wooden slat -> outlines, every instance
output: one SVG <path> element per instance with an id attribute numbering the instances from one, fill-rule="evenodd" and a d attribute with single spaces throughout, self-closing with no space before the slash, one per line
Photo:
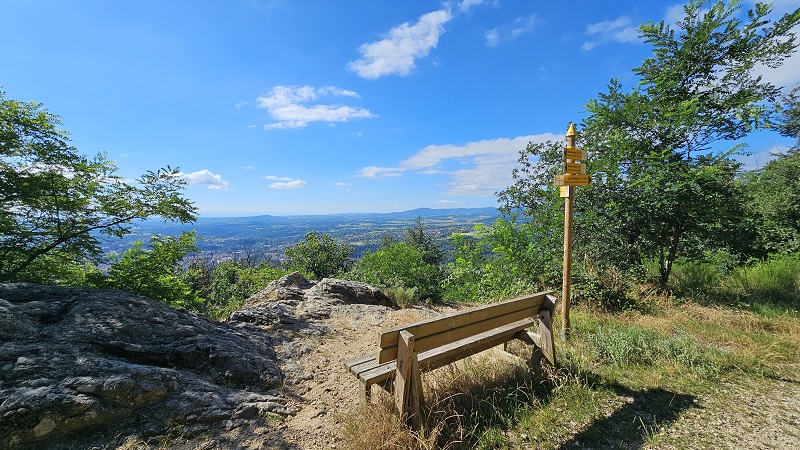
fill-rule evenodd
<path id="1" fill-rule="evenodd" d="M 413 323 L 394 327 L 382 332 L 379 338 L 379 348 L 396 347 L 400 330 L 409 331 L 418 340 L 427 336 L 488 319 L 495 316 L 503 315 L 526 308 L 540 308 L 547 294 L 552 294 L 552 291 L 538 293 L 480 307 L 465 311 L 458 312 Z M 539 313 L 537 309 L 534 314 Z"/>
<path id="2" fill-rule="evenodd" d="M 396 361 L 391 361 L 358 374 L 359 379 L 369 384 L 374 384 L 389 379 L 395 370 L 396 365 Z"/>
<path id="3" fill-rule="evenodd" d="M 440 333 L 429 335 L 425 337 L 415 339 L 415 349 L 419 352 L 425 351 L 463 339 L 507 324 L 528 317 L 535 317 L 539 311 L 539 306 L 521 309 L 507 314 L 489 318 L 485 320 L 446 330 Z M 377 358 L 377 363 L 383 363 L 395 359 L 397 355 L 397 347 L 388 347 L 378 351 Z"/>
<path id="4" fill-rule="evenodd" d="M 357 375 L 359 371 L 354 369 L 367 363 L 374 362 L 375 359 L 373 354 L 368 354 L 362 356 L 345 361 L 345 366 L 353 373 Z"/>
<path id="5" fill-rule="evenodd" d="M 424 371 L 432 370 L 443 366 L 471 355 L 501 344 L 513 338 L 516 333 L 535 324 L 536 319 L 532 318 L 527 318 L 452 343 L 447 345 L 419 353 L 418 356 L 421 369 Z"/>
<path id="6" fill-rule="evenodd" d="M 541 337 L 539 334 L 526 330 L 520 330 L 515 336 L 515 338 L 524 342 L 527 344 L 536 346 L 537 347 L 541 347 Z"/>
<path id="7" fill-rule="evenodd" d="M 423 371 L 429 371 L 495 346 L 512 339 L 520 331 L 533 325 L 537 319 L 531 318 L 526 318 L 474 336 L 454 342 L 445 346 L 418 353 L 418 358 L 420 366 Z M 393 360 L 358 374 L 359 379 L 369 384 L 374 384 L 389 379 L 395 370 L 397 362 Z"/>

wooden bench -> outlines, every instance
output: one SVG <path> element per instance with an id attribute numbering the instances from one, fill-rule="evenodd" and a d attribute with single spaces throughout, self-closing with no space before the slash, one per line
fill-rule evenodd
<path id="1" fill-rule="evenodd" d="M 368 354 L 345 362 L 347 367 L 359 380 L 361 397 L 365 402 L 369 401 L 372 384 L 377 384 L 389 391 L 393 390 L 397 407 L 402 417 L 411 420 L 412 424 L 418 426 L 423 402 L 421 385 L 420 372 L 429 371 L 515 339 L 534 345 L 534 358 L 544 356 L 555 366 L 555 356 L 552 329 L 552 315 L 556 299 L 551 290 L 399 326 L 382 331 L 379 337 L 377 354 Z M 538 323 L 536 334 L 527 329 Z"/>

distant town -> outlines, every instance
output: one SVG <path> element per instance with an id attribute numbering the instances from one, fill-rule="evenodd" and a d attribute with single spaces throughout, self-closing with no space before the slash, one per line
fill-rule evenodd
<path id="1" fill-rule="evenodd" d="M 481 208 L 431 209 L 425 208 L 393 213 L 353 213 L 322 215 L 272 216 L 200 218 L 193 224 L 166 223 L 155 219 L 137 223 L 132 233 L 121 239 L 107 238 L 103 240 L 104 253 L 121 252 L 128 248 L 137 240 L 147 244 L 151 235 L 178 235 L 185 231 L 195 231 L 198 237 L 197 242 L 203 257 L 219 261 L 246 257 L 276 262 L 281 262 L 286 248 L 302 240 L 306 233 L 313 231 L 329 234 L 338 241 L 347 243 L 355 247 L 354 258 L 360 258 L 365 252 L 375 250 L 384 236 L 389 235 L 402 238 L 406 228 L 420 218 L 428 231 L 444 245 L 448 237 L 455 233 L 470 233 L 477 224 L 491 225 L 501 215 L 496 208 Z"/>

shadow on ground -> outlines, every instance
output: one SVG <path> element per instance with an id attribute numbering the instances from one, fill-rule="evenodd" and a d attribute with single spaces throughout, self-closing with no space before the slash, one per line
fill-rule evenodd
<path id="1" fill-rule="evenodd" d="M 623 386 L 615 385 L 609 387 L 619 396 L 632 400 L 606 417 L 595 421 L 583 431 L 577 434 L 558 448 L 565 450 L 577 448 L 582 448 L 587 445 L 596 448 L 614 448 L 637 449 L 642 447 L 647 438 L 673 423 L 687 410 L 699 407 L 694 396 L 674 392 L 658 388 L 636 391 L 631 390 Z"/>

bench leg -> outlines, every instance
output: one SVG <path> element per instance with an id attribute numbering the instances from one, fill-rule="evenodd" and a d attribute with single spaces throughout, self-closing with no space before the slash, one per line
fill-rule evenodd
<path id="1" fill-rule="evenodd" d="M 404 330 L 399 335 L 396 369 L 394 384 L 394 394 L 396 406 L 402 421 L 410 422 L 412 429 L 419 430 L 421 425 L 421 414 L 423 407 L 423 402 L 420 370 L 417 356 L 414 350 L 414 335 Z"/>
<path id="2" fill-rule="evenodd" d="M 548 310 L 541 310 L 539 317 L 539 333 L 541 340 L 540 345 L 541 351 L 554 368 L 556 365 L 555 349 L 552 330 L 551 312 Z"/>
<path id="3" fill-rule="evenodd" d="M 369 404 L 371 397 L 371 385 L 367 384 L 365 380 L 359 380 L 359 384 L 360 396 L 364 404 Z"/>

